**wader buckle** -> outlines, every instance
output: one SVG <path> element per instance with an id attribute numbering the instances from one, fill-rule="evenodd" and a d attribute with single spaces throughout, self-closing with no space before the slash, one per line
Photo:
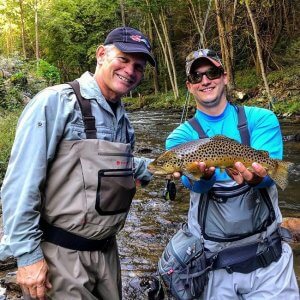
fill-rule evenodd
<path id="1" fill-rule="evenodd" d="M 257 259 L 261 267 L 266 267 L 272 263 L 274 261 L 278 260 L 281 254 L 277 250 L 276 243 L 281 243 L 281 240 L 277 240 L 279 241 L 273 242 L 270 246 L 270 241 L 267 242 L 268 244 L 267 248 L 261 252 L 257 255 Z"/>

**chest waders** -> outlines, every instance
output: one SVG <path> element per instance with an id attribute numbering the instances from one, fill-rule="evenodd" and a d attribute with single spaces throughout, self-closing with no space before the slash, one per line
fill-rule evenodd
<path id="1" fill-rule="evenodd" d="M 84 140 L 61 141 L 54 160 L 47 174 L 47 180 L 42 198 L 42 215 L 40 223 L 44 240 L 69 249 L 84 251 L 106 250 L 112 243 L 116 234 L 123 228 L 131 203 L 136 191 L 134 176 L 134 166 L 128 130 L 126 130 L 127 143 L 111 142 L 97 139 L 95 119 L 91 112 L 90 101 L 82 98 L 78 81 L 70 83 L 76 95 L 82 114 L 86 136 Z"/>
<path id="2" fill-rule="evenodd" d="M 198 203 L 198 223 L 200 224 L 202 233 L 204 239 L 210 241 L 223 243 L 230 242 L 236 242 L 234 247 L 226 247 L 216 254 L 208 251 L 207 255 L 209 262 L 213 269 L 225 268 L 229 272 L 234 272 L 249 273 L 258 268 L 268 266 L 271 262 L 276 261 L 280 258 L 282 252 L 281 241 L 281 236 L 279 233 L 274 208 L 270 197 L 277 197 L 276 188 L 273 186 L 269 188 L 255 189 L 246 183 L 234 186 L 214 186 L 206 193 L 200 194 L 191 192 L 191 197 L 195 197 L 193 203 Z M 236 106 L 238 117 L 238 129 L 241 137 L 242 143 L 250 146 L 250 139 L 244 107 Z M 198 134 L 200 139 L 207 137 L 203 129 L 196 119 L 197 118 L 193 118 L 188 121 Z M 266 238 L 261 238 L 263 232 L 266 232 Z M 241 241 L 240 245 L 237 241 Z"/>

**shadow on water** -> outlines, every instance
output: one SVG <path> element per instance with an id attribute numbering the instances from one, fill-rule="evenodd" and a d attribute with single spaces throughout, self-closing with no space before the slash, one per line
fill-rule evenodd
<path id="1" fill-rule="evenodd" d="M 143 277 L 147 277 L 156 271 L 157 263 L 160 256 L 165 246 L 171 237 L 178 229 L 181 223 L 186 221 L 189 204 L 189 196 L 188 191 L 177 181 L 177 196 L 175 201 L 167 201 L 163 199 L 163 191 L 165 184 L 164 179 L 157 178 L 145 188 L 138 190 L 134 200 L 125 226 L 118 237 L 121 261 L 124 299 L 147 299 L 146 292 L 139 284 Z M 137 156 L 143 155 L 147 157 L 153 158 L 164 151 L 164 142 L 169 133 L 180 123 L 180 113 L 168 112 L 157 112 L 137 111 L 129 114 L 129 117 L 135 129 L 136 135 L 136 142 Z M 285 142 L 285 159 L 294 162 L 295 166 L 290 177 L 290 183 L 288 187 L 284 192 L 279 191 L 280 199 L 280 206 L 283 216 L 296 216 L 300 217 L 300 188 L 299 184 L 300 176 L 300 143 L 292 142 Z M 295 124 L 283 123 L 282 128 L 283 134 L 295 134 L 295 132 L 300 132 L 300 124 Z M 300 276 L 300 268 L 299 264 L 300 256 L 300 246 L 296 244 L 293 248 L 295 256 L 295 267 L 298 279 Z M 146 154 L 141 154 L 144 149 Z"/>

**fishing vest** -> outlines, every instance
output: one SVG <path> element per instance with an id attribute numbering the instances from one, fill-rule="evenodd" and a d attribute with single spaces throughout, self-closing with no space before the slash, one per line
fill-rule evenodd
<path id="1" fill-rule="evenodd" d="M 256 235 L 267 230 L 271 232 L 277 228 L 276 214 L 271 199 L 277 201 L 278 197 L 275 185 L 267 188 L 256 189 L 245 183 L 238 185 L 234 185 L 232 180 L 226 183 L 228 184 L 217 183 L 206 193 L 199 194 L 191 191 L 191 205 L 189 213 L 189 226 L 193 227 L 197 223 L 204 239 L 208 241 L 219 242 L 232 242 L 253 236 L 254 240 Z M 242 143 L 250 146 L 250 139 L 244 107 L 237 106 L 238 122 L 238 128 L 241 138 Z M 189 123 L 198 134 L 200 139 L 207 138 L 207 136 L 195 117 L 189 120 Z"/>
<path id="2" fill-rule="evenodd" d="M 87 139 L 70 141 L 62 140 L 59 144 L 55 159 L 48 172 L 46 185 L 42 197 L 42 217 L 40 223 L 44 240 L 68 248 L 78 250 L 102 250 L 123 227 L 136 189 L 134 178 L 134 161 L 127 131 L 127 143 L 111 142 L 97 139 L 95 123 L 95 119 L 91 112 L 91 106 L 90 101 L 81 97 L 78 81 L 70 83 L 76 95 L 82 114 Z"/>

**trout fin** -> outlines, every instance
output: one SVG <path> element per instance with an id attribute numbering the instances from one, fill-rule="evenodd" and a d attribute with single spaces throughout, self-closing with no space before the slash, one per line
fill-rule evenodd
<path id="1" fill-rule="evenodd" d="M 184 172 L 186 176 L 194 180 L 200 180 L 201 176 L 203 175 L 200 170 L 198 164 L 195 162 L 190 162 L 192 163 L 187 163 L 185 167 L 185 172 Z"/>
<path id="2" fill-rule="evenodd" d="M 288 175 L 293 167 L 294 165 L 294 163 L 284 161 L 275 159 L 275 160 L 277 163 L 277 167 L 273 170 L 269 170 L 268 174 L 283 191 L 287 186 L 288 184 Z"/>

